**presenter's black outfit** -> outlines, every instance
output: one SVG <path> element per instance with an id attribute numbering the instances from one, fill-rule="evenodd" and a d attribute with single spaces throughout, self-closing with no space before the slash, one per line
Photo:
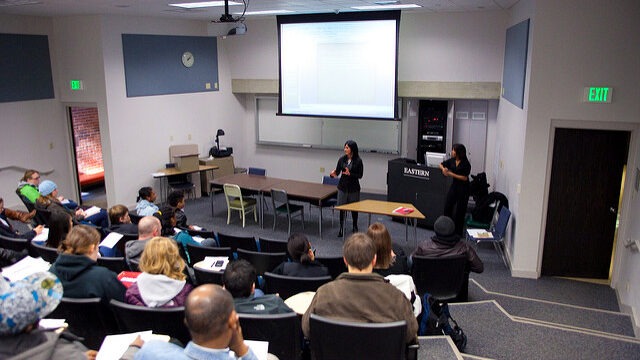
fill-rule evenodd
<path id="1" fill-rule="evenodd" d="M 453 178 L 451 186 L 447 194 L 444 209 L 444 215 L 454 219 L 456 234 L 462 236 L 470 191 L 470 186 L 469 181 L 464 181 Z M 457 166 L 455 157 L 450 159 L 442 162 L 442 165 L 454 174 L 468 177 L 470 175 L 471 165 L 468 160 L 461 160 Z"/>
<path id="2" fill-rule="evenodd" d="M 340 175 L 345 168 L 349 168 L 350 175 L 346 175 L 343 173 L 339 180 L 337 187 L 338 190 L 337 205 L 341 205 L 354 202 L 360 201 L 360 191 L 361 189 L 359 180 L 363 175 L 363 163 L 360 157 L 349 159 L 347 155 L 343 155 L 338 161 L 335 169 L 336 175 Z M 353 227 L 353 231 L 357 233 L 358 229 L 357 223 L 358 217 L 357 212 L 352 212 Z M 343 234 L 344 216 L 344 211 L 340 211 L 340 234 Z"/>

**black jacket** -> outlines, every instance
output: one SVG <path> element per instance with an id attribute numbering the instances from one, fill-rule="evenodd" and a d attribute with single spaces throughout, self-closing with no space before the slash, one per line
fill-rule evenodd
<path id="1" fill-rule="evenodd" d="M 359 192 L 361 188 L 360 186 L 359 179 L 363 177 L 363 163 L 360 157 L 352 159 L 351 164 L 348 164 L 348 156 L 344 155 L 338 160 L 335 171 L 336 171 L 336 175 L 340 175 L 344 169 L 348 167 L 351 175 L 346 175 L 343 173 L 341 177 L 337 186 L 338 189 L 344 192 Z"/>
<path id="2" fill-rule="evenodd" d="M 126 290 L 125 286 L 118 280 L 116 274 L 105 267 L 100 266 L 90 258 L 84 255 L 60 254 L 55 262 L 51 267 L 49 271 L 56 275 L 62 283 L 65 297 L 76 298 L 85 298 L 98 297 L 102 298 L 104 302 L 114 299 L 124 302 L 124 297 Z"/>
<path id="3" fill-rule="evenodd" d="M 302 264 L 299 262 L 284 262 L 279 265 L 273 271 L 274 274 L 290 276 L 301 277 L 317 277 L 330 275 L 328 269 L 323 265 L 316 261 L 306 264 Z"/>

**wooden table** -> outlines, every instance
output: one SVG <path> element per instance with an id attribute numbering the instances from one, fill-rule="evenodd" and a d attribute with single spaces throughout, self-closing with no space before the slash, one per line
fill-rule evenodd
<path id="1" fill-rule="evenodd" d="M 335 207 L 336 210 L 353 211 L 365 213 L 369 214 L 369 226 L 371 223 L 371 215 L 374 214 L 404 218 L 405 222 L 405 238 L 408 242 L 408 220 L 412 220 L 414 227 L 414 236 L 417 245 L 417 219 L 425 219 L 424 215 L 410 203 L 403 203 L 374 200 L 364 200 L 347 204 L 341 205 Z M 394 210 L 400 207 L 403 207 L 413 209 L 413 212 L 407 214 L 395 213 Z"/>
<path id="2" fill-rule="evenodd" d="M 323 200 L 335 195 L 338 192 L 336 186 L 295 180 L 276 178 L 258 175 L 242 174 L 234 174 L 214 179 L 211 184 L 218 187 L 223 187 L 224 183 L 236 184 L 242 189 L 247 191 L 254 192 L 260 195 L 260 223 L 263 227 L 263 214 L 264 193 L 270 193 L 272 189 L 281 189 L 286 191 L 290 199 L 308 202 L 320 206 Z M 322 237 L 322 210 L 320 207 L 319 226 L 319 236 Z"/>
<path id="3" fill-rule="evenodd" d="M 286 191 L 289 197 L 295 200 L 305 201 L 317 205 L 319 209 L 319 236 L 322 237 L 322 223 L 323 219 L 322 215 L 322 202 L 327 199 L 337 194 L 337 187 L 334 185 L 330 185 L 319 183 L 315 183 L 293 180 L 285 180 L 274 185 L 273 188 L 282 189 Z"/>
<path id="4" fill-rule="evenodd" d="M 168 176 L 179 175 L 194 173 L 198 172 L 199 173 L 215 170 L 219 168 L 218 166 L 214 165 L 199 165 L 199 168 L 195 170 L 181 170 L 177 168 L 167 168 L 161 169 L 154 173 L 152 175 L 154 179 L 160 179 L 160 195 L 161 199 L 165 199 L 168 194 Z M 165 194 L 165 188 L 166 189 L 166 195 Z M 198 176 L 198 181 L 200 180 Z"/>

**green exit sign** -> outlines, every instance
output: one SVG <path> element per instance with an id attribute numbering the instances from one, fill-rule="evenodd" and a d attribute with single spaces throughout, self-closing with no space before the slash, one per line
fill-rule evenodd
<path id="1" fill-rule="evenodd" d="M 76 91 L 81 90 L 83 89 L 83 85 L 82 80 L 70 80 L 70 89 Z"/>
<path id="2" fill-rule="evenodd" d="M 584 87 L 583 101 L 590 103 L 611 103 L 613 89 L 610 87 Z"/>

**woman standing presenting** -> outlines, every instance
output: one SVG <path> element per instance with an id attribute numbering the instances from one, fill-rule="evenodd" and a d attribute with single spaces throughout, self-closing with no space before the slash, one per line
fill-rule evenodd
<path id="1" fill-rule="evenodd" d="M 455 143 L 452 147 L 451 158 L 443 162 L 439 166 L 444 176 L 452 177 L 453 181 L 446 197 L 444 210 L 444 214 L 454 220 L 456 234 L 462 236 L 469 195 L 469 183 L 468 178 L 471 171 L 471 165 L 467 158 L 465 145 Z"/>
<path id="2" fill-rule="evenodd" d="M 343 173 L 337 186 L 338 190 L 337 203 L 339 205 L 360 201 L 360 187 L 359 180 L 363 175 L 363 162 L 359 156 L 357 143 L 352 140 L 347 140 L 344 146 L 344 151 L 345 155 L 340 158 L 337 163 L 336 169 L 329 174 L 333 179 Z M 344 211 L 340 211 L 340 229 L 338 237 L 343 237 L 344 217 Z M 357 224 L 358 212 L 352 212 L 353 226 L 353 232 L 357 232 L 358 228 Z"/>

